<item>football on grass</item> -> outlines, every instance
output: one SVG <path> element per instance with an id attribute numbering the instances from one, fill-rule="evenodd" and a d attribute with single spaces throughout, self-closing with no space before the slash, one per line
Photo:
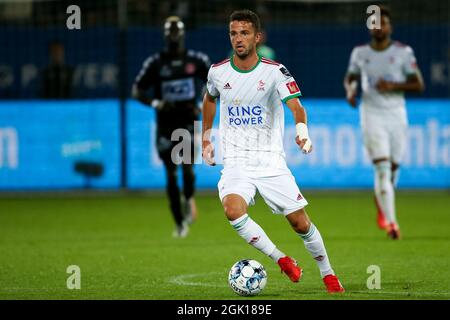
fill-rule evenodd
<path id="1" fill-rule="evenodd" d="M 262 264 L 255 260 L 249 259 L 245 259 L 237 262 L 232 266 L 228 276 L 228 280 L 229 284 L 233 291 L 239 295 L 244 296 L 251 296 L 259 294 L 263 290 L 266 285 L 267 281 L 267 273 Z"/>

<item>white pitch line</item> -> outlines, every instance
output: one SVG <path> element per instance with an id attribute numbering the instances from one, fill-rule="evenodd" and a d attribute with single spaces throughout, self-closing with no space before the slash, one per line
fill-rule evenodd
<path id="1" fill-rule="evenodd" d="M 215 272 L 211 272 L 211 273 L 189 274 L 177 276 L 169 279 L 168 282 L 174 284 L 178 285 L 191 286 L 215 287 L 217 288 L 228 287 L 227 285 L 223 284 L 215 284 L 198 282 L 188 281 L 190 279 L 214 275 L 222 274 L 223 273 Z M 224 282 L 227 281 L 225 277 Z"/>
<path id="2" fill-rule="evenodd" d="M 224 288 L 229 286 L 222 284 L 217 284 L 197 282 L 190 280 L 194 278 L 223 274 L 219 272 L 212 272 L 210 273 L 187 274 L 174 277 L 169 279 L 168 282 L 173 284 L 187 286 L 198 286 L 207 287 Z M 375 290 L 369 291 L 347 291 L 347 294 L 357 294 L 376 295 L 380 295 L 384 294 L 389 295 L 396 295 L 420 297 L 423 295 L 432 296 L 446 296 L 450 297 L 450 292 L 409 292 L 403 291 L 395 292 L 391 291 Z M 313 293 L 321 294 L 321 292 L 315 292 Z"/>

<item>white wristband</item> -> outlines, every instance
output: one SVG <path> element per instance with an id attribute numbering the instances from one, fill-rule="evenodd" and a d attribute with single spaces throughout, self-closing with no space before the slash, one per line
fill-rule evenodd
<path id="1" fill-rule="evenodd" d="M 296 130 L 297 136 L 298 136 L 300 140 L 305 139 L 309 139 L 308 129 L 305 123 L 300 122 L 296 124 Z"/>
<path id="2" fill-rule="evenodd" d="M 151 102 L 151 106 L 156 109 L 159 110 L 161 107 L 161 100 L 155 99 L 154 98 Z"/>
<path id="3" fill-rule="evenodd" d="M 308 129 L 305 123 L 301 123 L 301 122 L 296 124 L 296 129 L 297 137 L 301 140 L 306 139 L 306 141 L 302 149 L 304 153 L 306 153 L 310 152 L 311 146 L 312 145 L 311 142 L 310 137 L 309 139 Z"/>

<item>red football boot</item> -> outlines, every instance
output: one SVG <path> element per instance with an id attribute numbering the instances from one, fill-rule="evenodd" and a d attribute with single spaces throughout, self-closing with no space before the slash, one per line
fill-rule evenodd
<path id="1" fill-rule="evenodd" d="M 345 292 L 345 290 L 338 279 L 337 276 L 333 275 L 328 275 L 323 278 L 323 281 L 327 288 L 328 293 L 341 293 Z"/>
<path id="2" fill-rule="evenodd" d="M 391 223 L 386 230 L 387 230 L 387 233 L 388 237 L 394 240 L 398 240 L 401 238 L 400 234 L 400 230 L 397 224 L 395 223 Z"/>
<path id="3" fill-rule="evenodd" d="M 288 256 L 284 256 L 286 257 L 283 257 L 278 260 L 278 264 L 281 268 L 281 272 L 283 272 L 289 277 L 292 282 L 298 282 L 300 279 L 302 275 L 302 269 L 298 266 L 296 261 L 290 257 Z"/>
<path id="4" fill-rule="evenodd" d="M 388 224 L 385 218 L 385 216 L 378 202 L 376 197 L 374 197 L 376 206 L 377 208 L 377 223 L 379 228 L 383 230 L 387 230 L 388 226 Z"/>

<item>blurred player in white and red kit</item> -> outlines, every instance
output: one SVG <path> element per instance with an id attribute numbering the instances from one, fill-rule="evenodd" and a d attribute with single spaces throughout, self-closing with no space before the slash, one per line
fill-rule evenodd
<path id="1" fill-rule="evenodd" d="M 234 53 L 230 58 L 213 65 L 209 70 L 206 94 L 203 101 L 203 158 L 209 165 L 215 165 L 214 150 L 211 140 L 211 130 L 216 111 L 216 99 L 220 99 L 220 134 L 224 168 L 218 185 L 219 195 L 226 215 L 231 225 L 245 241 L 274 260 L 293 282 L 298 282 L 303 272 L 295 260 L 279 250 L 263 230 L 247 213 L 248 206 L 253 204 L 257 190 L 273 212 L 285 216 L 295 231 L 304 242 L 306 248 L 316 261 L 328 292 L 332 293 L 344 291 L 330 264 L 322 238 L 318 230 L 310 220 L 304 209 L 307 204 L 286 164 L 283 147 L 284 113 L 282 101 L 286 103 L 295 118 L 297 134 L 296 142 L 305 154 L 311 152 L 312 148 L 306 123 L 306 113 L 298 98 L 301 93 L 293 77 L 283 65 L 257 55 L 256 46 L 262 37 L 259 17 L 250 10 L 235 11 L 230 17 L 229 34 Z"/>
<path id="2" fill-rule="evenodd" d="M 396 218 L 394 189 L 398 180 L 399 167 L 405 150 L 407 137 L 407 117 L 404 96 L 404 92 L 420 92 L 424 90 L 423 80 L 412 49 L 407 45 L 391 40 L 392 29 L 390 12 L 388 8 L 380 6 L 380 28 L 374 28 L 370 30 L 371 40 L 369 44 L 358 46 L 353 49 L 344 83 L 347 99 L 352 106 L 356 107 L 357 84 L 359 80 L 362 85 L 362 102 L 360 106 L 360 119 L 365 147 L 375 167 L 374 183 L 375 195 L 375 200 L 378 210 L 377 221 L 380 228 L 386 230 L 388 235 L 392 239 L 400 239 L 400 229 Z"/>

